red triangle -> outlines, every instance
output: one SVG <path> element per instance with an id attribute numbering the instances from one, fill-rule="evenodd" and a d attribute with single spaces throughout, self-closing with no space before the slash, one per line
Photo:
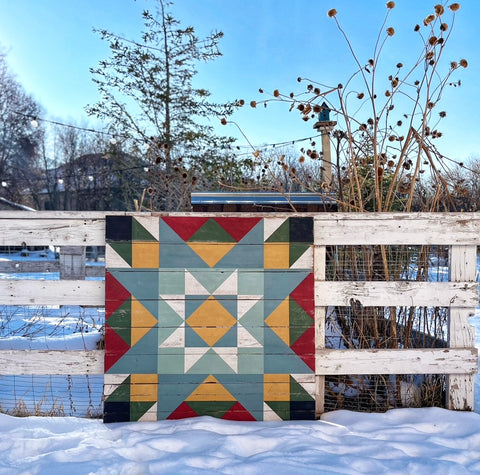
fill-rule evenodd
<path id="1" fill-rule="evenodd" d="M 171 420 L 187 418 L 193 417 L 197 417 L 198 416 L 193 410 L 186 402 L 183 402 L 175 410 L 166 418 Z"/>
<path id="2" fill-rule="evenodd" d="M 104 366 L 105 364 L 104 372 L 106 372 L 131 348 L 107 323 L 105 326 L 105 359 Z"/>
<path id="3" fill-rule="evenodd" d="M 296 342 L 290 347 L 305 363 L 308 367 L 315 371 L 315 329 L 313 324 L 312 326 L 308 328 L 306 332 L 298 338 Z"/>
<path id="4" fill-rule="evenodd" d="M 315 305 L 314 298 L 314 274 L 310 273 L 294 290 L 290 295 L 301 308 L 313 318 L 314 318 Z"/>
<path id="5" fill-rule="evenodd" d="M 229 217 L 219 217 L 213 219 L 238 242 L 263 218 Z"/>
<path id="6" fill-rule="evenodd" d="M 197 217 L 189 216 L 187 217 L 162 217 L 163 220 L 175 233 L 185 241 L 187 241 L 211 218 L 207 217 Z"/>
<path id="7" fill-rule="evenodd" d="M 105 273 L 105 307 L 106 319 L 120 307 L 131 295 L 129 291 L 121 284 L 107 271 Z"/>
<path id="8" fill-rule="evenodd" d="M 238 401 L 222 416 L 222 419 L 237 421 L 257 421 Z"/>

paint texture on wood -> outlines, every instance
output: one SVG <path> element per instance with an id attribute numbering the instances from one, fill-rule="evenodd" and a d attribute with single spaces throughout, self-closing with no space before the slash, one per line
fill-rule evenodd
<path id="1" fill-rule="evenodd" d="M 106 267 L 105 399 L 104 422 L 173 419 L 205 415 L 236 420 L 274 420 L 315 419 L 315 348 L 313 255 L 313 217 L 308 217 L 106 216 Z"/>

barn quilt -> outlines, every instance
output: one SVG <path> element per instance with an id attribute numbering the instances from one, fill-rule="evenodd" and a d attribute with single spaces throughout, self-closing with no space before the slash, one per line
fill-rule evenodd
<path id="1" fill-rule="evenodd" d="M 272 217 L 142 216 L 106 216 L 106 308 L 104 422 L 165 420 L 207 415 L 232 420 L 276 420 L 315 419 L 314 279 L 313 274 L 313 217 Z"/>

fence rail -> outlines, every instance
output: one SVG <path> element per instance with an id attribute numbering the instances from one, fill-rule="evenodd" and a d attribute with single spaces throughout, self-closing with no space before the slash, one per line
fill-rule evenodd
<path id="1" fill-rule="evenodd" d="M 468 321 L 478 303 L 478 286 L 476 280 L 477 247 L 480 243 L 480 213 L 356 214 L 322 213 L 314 215 L 314 249 L 316 348 L 316 388 L 317 414 L 324 411 L 324 379 L 326 375 L 357 374 L 447 374 L 447 407 L 454 409 L 473 409 L 473 378 L 478 369 L 478 353 L 474 343 L 474 332 Z M 341 350 L 325 348 L 325 320 L 327 308 L 331 306 L 349 306 L 353 300 L 364 306 L 449 306 L 449 335 L 448 348 L 421 349 Z M 449 245 L 449 282 L 432 282 L 326 281 L 327 247 L 346 245 Z M 105 214 L 132 215 L 136 213 L 78 212 L 0 212 L 0 246 L 105 246 Z M 105 306 L 104 282 L 75 279 L 55 281 L 0 280 L 0 305 L 66 305 Z M 104 351 L 1 350 L 0 355 L 0 375 L 55 374 L 103 374 Z M 189 213 L 175 213 L 176 216 L 189 216 Z M 222 216 L 233 216 L 227 213 L 217 213 Z"/>

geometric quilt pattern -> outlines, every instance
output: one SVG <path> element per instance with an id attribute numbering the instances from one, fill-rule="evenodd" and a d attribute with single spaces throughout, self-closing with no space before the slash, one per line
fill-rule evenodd
<path id="1" fill-rule="evenodd" d="M 151 421 L 207 415 L 225 419 L 245 421 L 315 419 L 315 368 L 313 246 L 313 217 L 138 216 L 106 216 L 106 296 L 104 422 Z"/>

